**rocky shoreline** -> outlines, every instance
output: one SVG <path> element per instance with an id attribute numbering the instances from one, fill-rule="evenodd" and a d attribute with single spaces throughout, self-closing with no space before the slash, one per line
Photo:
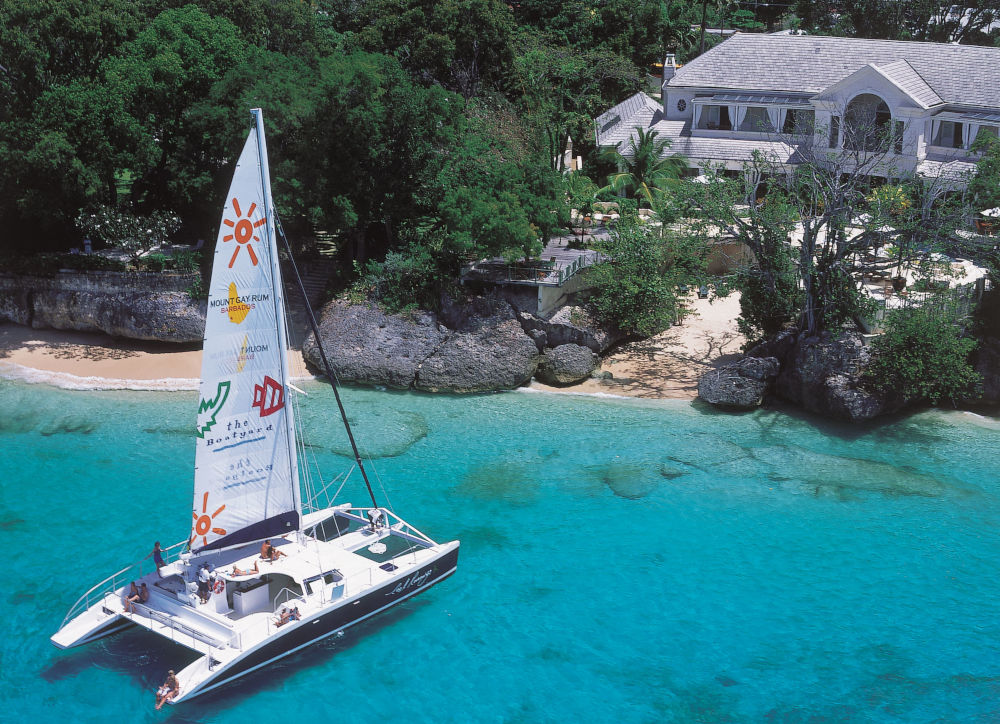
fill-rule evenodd
<path id="1" fill-rule="evenodd" d="M 618 331 L 605 329 L 593 321 L 581 307 L 565 307 L 548 320 L 517 309 L 499 295 L 444 301 L 440 314 L 423 310 L 400 314 L 387 314 L 372 303 L 354 304 L 334 300 L 324 307 L 318 327 L 330 366 L 341 381 L 431 392 L 473 393 L 518 388 L 534 378 L 556 386 L 573 384 L 590 376 L 599 365 L 599 355 L 624 337 Z M 303 356 L 318 369 L 324 369 L 315 338 L 310 334 L 303 346 Z"/>
<path id="2" fill-rule="evenodd" d="M 871 357 L 871 350 L 860 333 L 846 333 L 836 339 L 828 333 L 814 337 L 789 331 L 751 349 L 744 358 L 706 373 L 699 381 L 699 397 L 715 406 L 743 410 L 757 408 L 771 395 L 810 412 L 842 421 L 860 422 L 903 410 L 911 402 L 901 397 L 881 395 L 866 390 L 861 381 Z M 1000 338 L 981 339 L 973 361 L 974 367 L 983 380 L 980 396 L 961 401 L 968 406 L 992 406 L 1000 404 Z"/>

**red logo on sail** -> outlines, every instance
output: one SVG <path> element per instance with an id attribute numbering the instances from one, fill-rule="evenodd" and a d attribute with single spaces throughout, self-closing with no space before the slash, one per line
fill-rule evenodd
<path id="1" fill-rule="evenodd" d="M 282 409 L 284 405 L 284 391 L 283 386 L 269 376 L 265 376 L 262 386 L 259 384 L 254 386 L 254 397 L 252 406 L 260 408 L 260 417 L 268 416 Z"/>
<path id="2" fill-rule="evenodd" d="M 191 542 L 198 536 L 202 537 L 203 546 L 208 544 L 207 535 L 210 531 L 217 535 L 223 536 L 227 534 L 227 530 L 213 526 L 214 518 L 218 516 L 225 508 L 225 504 L 222 505 L 212 513 L 208 513 L 208 505 L 209 493 L 205 492 L 203 498 L 202 514 L 200 515 L 194 510 L 193 515 L 194 520 L 191 538 Z"/>
<path id="3" fill-rule="evenodd" d="M 250 219 L 256 210 L 256 203 L 252 203 L 246 214 L 246 218 L 241 218 L 234 222 L 229 219 L 224 219 L 223 224 L 234 229 L 234 233 L 223 236 L 223 241 L 227 242 L 235 239 L 237 244 L 228 266 L 232 269 L 241 249 L 245 247 L 254 266 L 258 265 L 258 258 L 253 248 L 249 243 L 252 240 L 259 242 L 260 238 L 254 234 L 254 230 L 266 223 L 266 217 L 262 217 L 253 223 Z M 243 216 L 238 200 L 234 197 L 231 202 L 238 218 Z"/>

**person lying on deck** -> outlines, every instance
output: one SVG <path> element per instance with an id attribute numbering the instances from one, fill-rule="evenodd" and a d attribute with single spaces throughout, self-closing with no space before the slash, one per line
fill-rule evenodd
<path id="1" fill-rule="evenodd" d="M 254 566 L 250 569 L 244 570 L 234 565 L 232 575 L 236 576 L 240 576 L 255 575 L 259 573 L 258 563 L 255 559 Z"/>

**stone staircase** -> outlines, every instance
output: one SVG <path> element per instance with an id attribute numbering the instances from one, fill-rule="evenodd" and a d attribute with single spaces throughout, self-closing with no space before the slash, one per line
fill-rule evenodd
<path id="1" fill-rule="evenodd" d="M 324 294 L 336 261 L 330 255 L 297 260 L 298 269 L 310 304 L 318 321 L 320 314 L 320 305 L 324 300 Z M 291 346 L 296 349 L 300 349 L 303 342 L 310 332 L 309 318 L 299 289 L 290 267 L 286 267 L 282 273 L 285 281 L 286 309 L 289 322 L 289 338 Z"/>

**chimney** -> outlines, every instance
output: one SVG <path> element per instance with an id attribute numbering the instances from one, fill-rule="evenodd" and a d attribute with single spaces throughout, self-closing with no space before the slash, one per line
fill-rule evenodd
<path id="1" fill-rule="evenodd" d="M 668 111 L 668 102 L 667 83 L 675 75 L 676 71 L 675 54 L 671 52 L 666 54 L 664 60 L 661 87 L 661 95 L 663 107 L 663 114 L 666 118 Z"/>
<path id="2" fill-rule="evenodd" d="M 676 73 L 675 53 L 667 53 L 663 65 L 663 82 L 664 86 Z"/>

